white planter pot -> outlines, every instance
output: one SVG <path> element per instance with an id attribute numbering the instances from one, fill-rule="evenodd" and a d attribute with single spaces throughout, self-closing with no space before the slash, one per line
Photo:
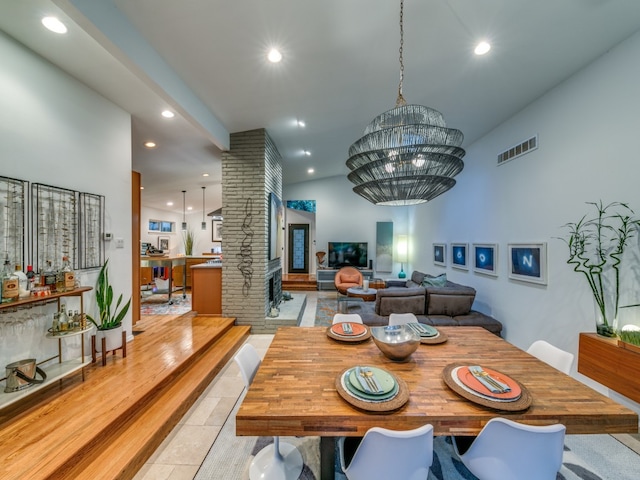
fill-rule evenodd
<path id="1" fill-rule="evenodd" d="M 122 338 L 123 326 L 118 327 L 113 329 L 105 330 L 98 330 L 96 336 L 96 351 L 101 353 L 102 347 L 102 338 L 106 338 L 106 352 L 111 351 L 122 347 Z"/>

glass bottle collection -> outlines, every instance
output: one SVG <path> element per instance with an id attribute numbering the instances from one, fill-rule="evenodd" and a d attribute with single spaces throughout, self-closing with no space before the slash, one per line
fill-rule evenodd
<path id="1" fill-rule="evenodd" d="M 57 293 L 73 291 L 77 287 L 76 282 L 76 275 L 67 256 L 63 256 L 61 265 L 57 268 L 53 267 L 52 262 L 48 261 L 45 269 L 39 273 L 34 272 L 32 265 L 28 265 L 26 274 L 22 269 L 22 265 L 18 264 L 13 268 L 8 257 L 5 259 L 1 275 L 2 286 L 1 303 L 9 303 L 23 298 L 47 296 L 53 293 Z"/>

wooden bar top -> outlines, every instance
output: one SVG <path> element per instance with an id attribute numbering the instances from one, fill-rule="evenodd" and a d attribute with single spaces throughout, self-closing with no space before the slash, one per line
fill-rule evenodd
<path id="1" fill-rule="evenodd" d="M 638 433 L 638 417 L 636 413 L 606 397 L 480 327 L 441 327 L 449 341 L 439 345 L 421 345 L 408 362 L 399 363 L 388 360 L 371 340 L 358 344 L 341 343 L 326 337 L 326 327 L 284 327 L 279 329 L 245 397 L 236 417 L 236 434 L 241 435 L 362 436 L 370 427 L 377 426 L 398 430 L 415 428 L 426 423 L 434 425 L 434 435 L 476 435 L 491 418 L 499 416 L 534 425 L 565 424 L 568 434 L 613 433 Z M 454 362 L 476 364 L 495 369 L 521 382 L 529 391 L 533 399 L 532 405 L 523 412 L 505 412 L 477 405 L 459 396 L 447 387 L 442 378 L 443 367 Z M 403 379 L 410 388 L 410 401 L 399 410 L 391 413 L 376 414 L 360 411 L 343 400 L 333 384 L 340 371 L 356 365 L 372 365 L 386 369 Z"/>

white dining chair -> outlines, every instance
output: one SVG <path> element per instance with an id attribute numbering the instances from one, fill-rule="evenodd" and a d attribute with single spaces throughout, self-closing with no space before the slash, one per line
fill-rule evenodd
<path id="1" fill-rule="evenodd" d="M 493 418 L 486 425 L 464 453 L 459 452 L 458 441 L 453 437 L 454 450 L 468 470 L 481 480 L 555 480 L 562 463 L 565 432 L 565 426 L 560 424 L 545 426 L 534 426 L 522 424 L 503 418 Z"/>
<path id="2" fill-rule="evenodd" d="M 574 359 L 574 355 L 550 344 L 543 340 L 537 340 L 531 344 L 527 351 L 527 352 L 562 372 L 566 374 L 570 374 L 571 367 Z"/>
<path id="3" fill-rule="evenodd" d="M 301 453 L 294 445 L 279 441 L 279 437 L 274 436 L 274 443 L 265 447 L 256 454 L 250 466 L 249 477 L 252 480 L 297 480 L 302 471 L 303 463 Z M 255 348 L 250 344 L 244 344 L 234 358 L 240 369 L 246 388 L 248 389 L 261 363 L 261 360 Z"/>
<path id="4" fill-rule="evenodd" d="M 363 320 L 359 314 L 348 314 L 336 313 L 333 318 L 332 324 L 348 322 L 353 323 L 358 323 L 362 324 Z"/>
<path id="5" fill-rule="evenodd" d="M 428 476 L 430 467 L 433 461 L 433 426 L 429 424 L 415 429 L 406 431 L 396 431 L 377 427 L 373 427 L 367 431 L 348 465 L 344 454 L 350 453 L 345 451 L 345 437 L 338 438 L 339 455 L 342 469 L 348 480 L 394 479 L 413 480 L 425 480 Z"/>
<path id="6" fill-rule="evenodd" d="M 412 313 L 391 313 L 389 316 L 389 321 L 388 325 L 390 326 L 397 325 L 401 325 L 409 323 L 418 323 L 417 317 Z"/>

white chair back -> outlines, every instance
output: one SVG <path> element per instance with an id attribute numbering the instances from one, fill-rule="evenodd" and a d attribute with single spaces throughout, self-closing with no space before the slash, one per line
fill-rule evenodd
<path id="1" fill-rule="evenodd" d="M 332 324 L 348 322 L 353 323 L 358 323 L 362 324 L 363 322 L 361 316 L 358 314 L 348 314 L 336 313 L 333 318 Z"/>
<path id="2" fill-rule="evenodd" d="M 525 425 L 501 418 L 494 418 L 489 421 L 465 453 L 460 455 L 454 436 L 454 449 L 466 467 L 477 477 L 481 480 L 499 479 L 504 480 L 555 480 L 562 464 L 565 430 L 564 425 L 536 426 Z"/>
<path id="3" fill-rule="evenodd" d="M 570 374 L 571 367 L 574 359 L 574 355 L 550 344 L 543 340 L 538 340 L 531 344 L 527 351 L 527 352 L 562 372 L 566 374 Z"/>
<path id="4" fill-rule="evenodd" d="M 391 313 L 389 317 L 389 326 L 397 325 L 401 325 L 409 323 L 418 323 L 417 317 L 412 313 Z"/>
<path id="5" fill-rule="evenodd" d="M 338 440 L 340 459 L 344 473 L 349 480 L 393 479 L 424 480 L 429 476 L 429 468 L 433 461 L 433 425 L 425 425 L 416 429 L 407 431 L 397 431 L 374 427 L 368 430 L 356 451 L 349 465 L 345 467 L 344 450 L 344 437 Z"/>
<path id="6" fill-rule="evenodd" d="M 248 389 L 261 363 L 261 358 L 253 345 L 246 343 L 239 350 L 234 359 L 239 367 L 246 388 Z"/>

